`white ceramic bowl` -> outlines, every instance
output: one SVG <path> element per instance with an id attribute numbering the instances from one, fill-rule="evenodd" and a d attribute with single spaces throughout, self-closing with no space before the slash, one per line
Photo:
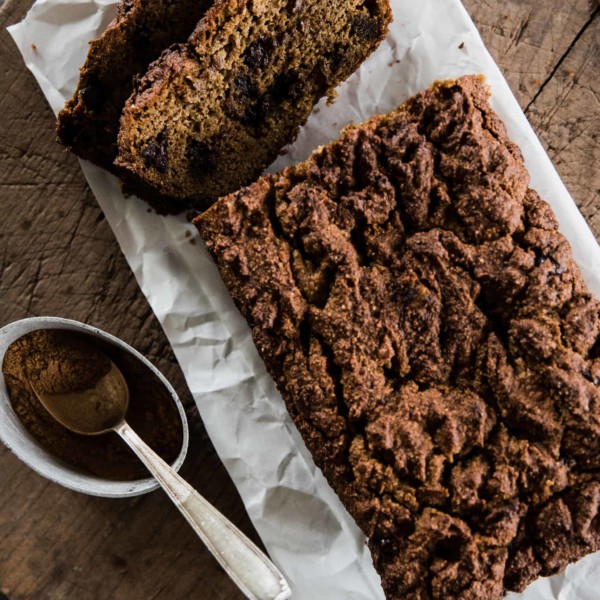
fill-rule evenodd
<path id="1" fill-rule="evenodd" d="M 159 487 L 155 479 L 151 477 L 139 480 L 127 481 L 118 481 L 101 478 L 78 470 L 50 454 L 29 434 L 14 411 L 9 400 L 3 374 L 0 368 L 0 440 L 19 458 L 31 468 L 43 476 L 54 482 L 76 491 L 92 495 L 115 498 L 131 497 L 151 491 Z M 172 465 L 173 470 L 178 470 L 183 462 L 188 448 L 189 434 L 187 419 L 182 405 L 175 391 L 163 375 L 141 354 L 119 339 L 98 329 L 76 321 L 55 317 L 34 317 L 11 323 L 0 329 L 0 367 L 7 349 L 13 342 L 31 331 L 42 329 L 60 329 L 76 331 L 99 339 L 133 355 L 155 374 L 168 390 L 179 412 L 183 431 L 183 441 L 181 451 Z"/>

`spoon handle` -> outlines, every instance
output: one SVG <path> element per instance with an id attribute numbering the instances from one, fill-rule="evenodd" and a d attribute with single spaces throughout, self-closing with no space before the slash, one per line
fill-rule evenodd
<path id="1" fill-rule="evenodd" d="M 291 596 L 289 586 L 281 573 L 262 551 L 186 482 L 143 441 L 124 420 L 114 429 L 138 456 L 162 487 L 226 572 L 246 596 L 252 600 L 285 600 Z"/>

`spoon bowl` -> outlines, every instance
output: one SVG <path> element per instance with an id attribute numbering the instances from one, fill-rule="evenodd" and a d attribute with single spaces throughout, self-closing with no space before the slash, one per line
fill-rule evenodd
<path id="1" fill-rule="evenodd" d="M 10 402 L 2 371 L 0 368 L 0 440 L 22 461 L 39 474 L 56 483 L 73 490 L 90 495 L 114 498 L 123 498 L 137 496 L 156 489 L 160 486 L 153 477 L 130 481 L 119 481 L 99 477 L 77 469 L 57 458 L 47 451 L 31 436 L 14 411 Z M 73 331 L 89 336 L 92 343 L 95 339 L 113 346 L 132 355 L 156 376 L 165 387 L 176 406 L 180 417 L 183 435 L 182 446 L 178 456 L 170 466 L 177 472 L 185 459 L 189 441 L 189 428 L 183 407 L 175 391 L 163 375 L 144 357 L 134 349 L 121 340 L 99 329 L 76 321 L 55 317 L 34 317 L 17 321 L 0 328 L 0 365 L 7 349 L 16 340 L 33 331 L 41 329 L 61 329 Z"/>
<path id="2" fill-rule="evenodd" d="M 40 402 L 53 417 L 62 425 L 73 432 L 84 435 L 99 435 L 113 430 L 119 423 L 125 419 L 129 403 L 129 390 L 124 377 L 121 372 L 111 360 L 107 359 L 110 364 L 109 370 L 95 383 L 94 387 L 88 389 L 58 393 L 53 393 L 42 390 L 34 382 L 30 381 L 31 386 Z"/>

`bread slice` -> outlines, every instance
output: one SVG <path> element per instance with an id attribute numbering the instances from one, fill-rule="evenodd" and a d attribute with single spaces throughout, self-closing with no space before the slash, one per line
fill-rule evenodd
<path id="1" fill-rule="evenodd" d="M 520 150 L 508 139 L 506 129 L 487 101 L 487 88 L 480 77 L 466 76 L 454 81 L 438 82 L 391 113 L 346 130 L 340 140 L 323 148 L 306 161 L 219 200 L 195 222 L 239 310 L 251 325 L 253 340 L 317 464 L 369 540 L 373 561 L 389 600 L 500 600 L 507 591 L 520 591 L 537 577 L 552 575 L 586 554 L 600 550 L 600 302 L 589 293 L 549 206 L 532 190 Z"/>
<path id="2" fill-rule="evenodd" d="M 117 138 L 120 116 L 126 100 L 132 93 L 134 77 L 146 71 L 149 65 L 167 47 L 188 37 L 213 0 L 123 0 L 118 6 L 116 16 L 100 38 L 91 42 L 86 60 L 81 70 L 77 89 L 58 116 L 57 128 L 58 140 L 77 155 L 116 173 L 114 161 L 117 154 Z"/>
<path id="3" fill-rule="evenodd" d="M 205 14 L 186 44 L 166 51 L 149 69 L 126 104 L 121 121 L 117 165 L 141 178 L 165 195 L 190 201 L 199 208 L 253 180 L 274 160 L 282 147 L 293 140 L 317 101 L 350 75 L 378 45 L 385 35 L 392 16 L 388 0 L 220 0 Z"/>

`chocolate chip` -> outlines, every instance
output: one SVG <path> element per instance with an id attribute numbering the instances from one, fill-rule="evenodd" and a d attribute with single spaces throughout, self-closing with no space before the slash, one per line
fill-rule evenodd
<path id="1" fill-rule="evenodd" d="M 228 117 L 239 120 L 244 124 L 259 129 L 263 125 L 268 113 L 272 110 L 273 105 L 286 99 L 296 100 L 301 97 L 303 90 L 303 84 L 296 73 L 278 75 L 271 89 L 265 93 L 259 94 L 255 80 L 249 75 L 241 74 L 234 77 L 232 84 L 232 93 L 225 103 L 225 112 Z"/>
<path id="2" fill-rule="evenodd" d="M 189 139 L 187 143 L 186 152 L 186 159 L 188 160 L 190 173 L 197 178 L 201 177 L 209 173 L 215 169 L 217 165 L 216 154 L 211 144 L 195 139 Z"/>
<path id="3" fill-rule="evenodd" d="M 273 95 L 274 100 L 280 102 L 286 100 L 290 100 L 295 101 L 301 98 L 304 90 L 304 83 L 296 72 L 286 72 L 278 75 L 273 86 L 272 97 Z"/>
<path id="4" fill-rule="evenodd" d="M 164 173 L 166 169 L 167 151 L 165 145 L 163 144 L 157 139 L 150 142 L 141 152 L 141 156 L 147 166 L 156 170 L 161 173 Z"/>
<path id="5" fill-rule="evenodd" d="M 351 23 L 351 30 L 353 35 L 364 41 L 376 41 L 381 35 L 380 25 L 375 19 L 362 15 L 356 15 Z"/>
<path id="6" fill-rule="evenodd" d="M 262 36 L 250 44 L 244 53 L 243 56 L 244 63 L 251 69 L 259 69 L 267 67 L 272 57 L 273 51 L 277 44 L 273 38 Z"/>
<path id="7" fill-rule="evenodd" d="M 247 118 L 247 112 L 251 106 L 255 103 L 258 96 L 258 93 L 255 81 L 249 75 L 241 74 L 234 77 L 232 83 L 230 96 L 226 100 L 224 109 L 227 116 L 231 118 L 244 122 Z"/>
<path id="8" fill-rule="evenodd" d="M 233 83 L 233 87 L 234 95 L 239 97 L 251 99 L 257 97 L 257 90 L 256 85 L 254 81 L 250 76 L 246 75 L 239 75 L 234 78 Z"/>
<path id="9" fill-rule="evenodd" d="M 266 94 L 247 107 L 242 121 L 245 125 L 249 125 L 255 128 L 259 128 L 263 125 L 267 115 L 271 111 L 273 104 L 273 100 L 270 94 Z"/>

